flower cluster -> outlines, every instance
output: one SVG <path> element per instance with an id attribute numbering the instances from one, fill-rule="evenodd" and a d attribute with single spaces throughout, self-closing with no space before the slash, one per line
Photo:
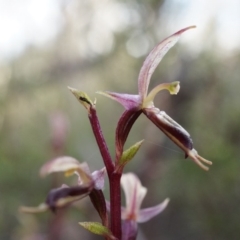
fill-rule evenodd
<path id="1" fill-rule="evenodd" d="M 151 77 L 156 68 L 168 50 L 176 44 L 182 33 L 196 26 L 190 26 L 179 31 L 167 38 L 154 47 L 145 60 L 139 74 L 138 83 L 138 95 L 112 92 L 108 91 L 99 93 L 119 102 L 125 109 L 117 124 L 116 131 L 115 159 L 112 158 L 110 154 L 98 120 L 96 109 L 96 102 L 91 101 L 87 94 L 77 89 L 69 88 L 81 104 L 86 108 L 91 126 L 103 160 L 104 166 L 102 169 L 91 173 L 86 163 L 81 163 L 74 158 L 66 156 L 57 158 L 48 162 L 41 168 L 40 173 L 43 176 L 56 172 L 64 172 L 66 176 L 75 174 L 78 180 L 75 186 L 62 185 L 61 187 L 51 190 L 48 195 L 45 202 L 36 207 L 22 207 L 21 210 L 25 212 L 42 212 L 49 209 L 55 212 L 60 208 L 65 207 L 72 203 L 84 197 L 89 196 L 92 203 L 101 218 L 101 223 L 95 222 L 81 222 L 79 224 L 93 233 L 101 235 L 107 239 L 132 240 L 136 239 L 138 226 L 138 223 L 146 222 L 164 210 L 168 204 L 169 200 L 168 198 L 161 203 L 153 207 L 142 209 L 140 208 L 143 200 L 147 193 L 147 189 L 141 185 L 140 179 L 133 173 L 123 174 L 124 167 L 135 155 L 143 142 L 143 140 L 135 144 L 125 151 L 124 146 L 129 133 L 134 123 L 143 112 L 165 135 L 184 151 L 186 157 L 189 157 L 204 170 L 209 170 L 208 165 L 213 163 L 201 157 L 193 147 L 193 142 L 189 134 L 186 130 L 163 111 L 162 111 L 155 106 L 153 101 L 157 93 L 162 90 L 168 90 L 170 94 L 177 94 L 180 89 L 179 82 L 166 83 L 162 83 L 155 87 L 148 94 L 148 89 Z M 105 199 L 103 191 L 105 173 L 107 173 L 110 187 L 110 202 Z M 126 207 L 121 207 L 121 195 L 120 184 L 125 192 Z"/>

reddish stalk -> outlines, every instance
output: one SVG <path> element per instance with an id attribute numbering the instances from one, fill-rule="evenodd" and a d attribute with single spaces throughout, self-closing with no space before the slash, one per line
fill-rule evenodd
<path id="1" fill-rule="evenodd" d="M 121 226 L 121 191 L 120 184 L 121 174 L 117 173 L 112 173 L 112 174 L 109 179 L 110 187 L 110 212 L 111 226 L 111 230 L 114 236 L 118 239 L 120 240 L 121 238 L 122 233 Z"/>
<path id="2" fill-rule="evenodd" d="M 115 173 L 115 167 L 111 157 L 105 140 L 103 135 L 97 115 L 95 107 L 91 107 L 89 113 L 89 117 L 92 129 L 95 137 L 102 157 L 107 171 L 110 185 L 110 228 L 112 232 L 112 233 L 116 238 L 120 240 L 121 238 L 121 193 L 120 184 L 121 174 L 119 173 Z"/>
<path id="3" fill-rule="evenodd" d="M 98 146 L 106 168 L 109 178 L 112 172 L 113 174 L 114 169 L 114 165 L 109 152 L 106 142 L 103 135 L 97 115 L 96 110 L 93 106 L 91 106 L 90 111 L 88 116 L 89 116 L 90 121 L 94 135 L 96 139 Z"/>

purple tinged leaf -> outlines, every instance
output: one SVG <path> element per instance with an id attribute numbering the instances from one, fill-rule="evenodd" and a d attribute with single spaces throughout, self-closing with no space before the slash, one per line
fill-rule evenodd
<path id="1" fill-rule="evenodd" d="M 195 26 L 192 26 L 185 28 L 175 33 L 169 37 L 160 42 L 159 44 L 154 47 L 145 60 L 141 69 L 140 72 L 138 80 L 138 88 L 139 94 L 143 100 L 147 95 L 148 89 L 148 88 L 151 77 L 156 68 L 162 59 L 169 50 L 172 47 L 176 44 L 180 37 L 182 33 L 190 29 L 195 28 Z"/>
<path id="2" fill-rule="evenodd" d="M 169 202 L 169 200 L 168 198 L 166 199 L 161 203 L 153 207 L 142 209 L 140 210 L 138 214 L 137 221 L 140 223 L 146 222 L 148 221 L 162 212 L 167 206 Z"/>

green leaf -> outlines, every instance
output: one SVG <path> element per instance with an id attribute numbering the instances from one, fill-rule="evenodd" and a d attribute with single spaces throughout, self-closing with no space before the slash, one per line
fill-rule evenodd
<path id="1" fill-rule="evenodd" d="M 89 231 L 95 234 L 105 236 L 103 237 L 107 237 L 114 240 L 115 239 L 116 239 L 112 234 L 110 230 L 106 227 L 101 224 L 102 223 L 96 222 L 79 222 L 80 225 Z"/>
<path id="2" fill-rule="evenodd" d="M 132 160 L 132 159 L 135 155 L 139 149 L 142 144 L 144 140 L 142 140 L 138 142 L 132 146 L 128 149 L 124 151 L 119 162 L 119 167 L 122 169 L 128 162 Z"/>
<path id="3" fill-rule="evenodd" d="M 88 111 L 89 112 L 91 107 L 96 104 L 94 103 L 93 103 L 86 93 L 78 90 L 74 88 L 68 87 L 68 88 L 78 100 Z"/>

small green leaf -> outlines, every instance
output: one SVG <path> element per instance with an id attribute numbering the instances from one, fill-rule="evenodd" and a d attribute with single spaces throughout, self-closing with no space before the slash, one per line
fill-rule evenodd
<path id="1" fill-rule="evenodd" d="M 128 149 L 124 151 L 122 155 L 119 163 L 119 167 L 122 168 L 130 161 L 132 160 L 132 159 L 135 155 L 139 149 L 142 144 L 144 140 L 142 140 L 138 142 L 132 146 Z"/>
<path id="2" fill-rule="evenodd" d="M 89 113 L 90 108 L 94 105 L 93 103 L 86 93 L 70 87 L 68 87 L 68 88 L 78 100 L 88 111 Z"/>
<path id="3" fill-rule="evenodd" d="M 106 227 L 101 224 L 102 223 L 96 222 L 79 222 L 80 225 L 89 231 L 95 234 L 104 236 L 109 238 L 113 240 L 116 239 L 112 234 L 110 230 Z"/>

